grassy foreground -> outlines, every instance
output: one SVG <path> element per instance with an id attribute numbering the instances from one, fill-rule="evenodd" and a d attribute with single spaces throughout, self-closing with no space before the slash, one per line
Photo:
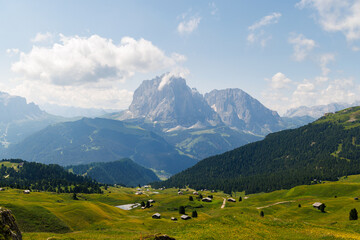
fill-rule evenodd
<path id="1" fill-rule="evenodd" d="M 60 194 L 44 192 L 36 192 L 26 195 L 21 190 L 11 189 L 0 192 L 0 205 L 12 210 L 23 232 L 24 239 L 102 239 L 143 239 L 147 236 L 159 233 L 166 234 L 177 239 L 327 239 L 360 239 L 360 221 L 349 221 L 349 212 L 353 207 L 360 211 L 360 200 L 353 200 L 360 195 L 360 175 L 355 175 L 339 181 L 307 186 L 299 186 L 289 190 L 282 190 L 268 193 L 249 195 L 244 199 L 244 193 L 236 193 L 236 203 L 227 202 L 225 208 L 221 209 L 223 198 L 228 196 L 222 193 L 200 192 L 203 196 L 214 195 L 213 202 L 209 203 L 201 202 L 196 199 L 191 190 L 183 191 L 184 195 L 177 195 L 177 189 L 155 190 L 151 189 L 140 196 L 135 195 L 136 189 L 128 188 L 110 188 L 103 194 L 78 194 L 79 200 L 72 200 L 70 194 Z M 139 208 L 131 210 L 123 210 L 113 206 L 144 201 L 152 198 L 156 201 L 151 208 L 143 210 Z M 178 209 L 180 205 L 187 206 L 186 213 L 190 215 L 193 210 L 197 211 L 198 217 L 185 221 L 180 219 Z M 317 201 L 326 203 L 325 214 L 313 208 L 312 204 Z M 151 215 L 157 212 L 161 213 L 161 219 L 152 219 Z M 179 218 L 176 222 L 169 220 L 173 216 Z M 194 197 L 194 201 L 189 201 L 190 194 Z M 260 211 L 264 211 L 264 217 L 259 216 Z M 239 196 L 243 196 L 243 201 L 239 202 Z"/>

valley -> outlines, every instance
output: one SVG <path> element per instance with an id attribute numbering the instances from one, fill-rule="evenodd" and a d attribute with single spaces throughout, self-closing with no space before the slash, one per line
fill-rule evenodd
<path id="1" fill-rule="evenodd" d="M 101 194 L 78 194 L 79 200 L 72 200 L 70 194 L 60 194 L 45 192 L 33 192 L 27 195 L 16 189 L 10 189 L 0 192 L 0 205 L 10 208 L 14 214 L 23 233 L 24 239 L 57 239 L 62 240 L 69 239 L 155 239 L 149 237 L 158 234 L 165 234 L 176 239 L 324 239 L 360 239 L 360 231 L 357 221 L 349 221 L 349 211 L 353 208 L 360 209 L 358 200 L 353 199 L 359 196 L 360 188 L 360 174 L 343 178 L 336 182 L 324 182 L 320 184 L 298 186 L 288 190 L 281 190 L 269 193 L 250 194 L 245 196 L 243 192 L 231 193 L 236 202 L 226 201 L 225 207 L 221 208 L 223 198 L 228 199 L 229 195 L 222 192 L 197 191 L 204 196 L 213 195 L 213 202 L 200 202 L 193 193 L 193 189 L 182 189 L 183 195 L 178 195 L 178 189 L 167 189 L 163 190 L 147 188 L 140 188 L 144 195 L 135 195 L 136 188 L 110 187 Z M 156 200 L 151 208 L 142 209 L 138 207 L 131 210 L 123 210 L 114 206 L 132 203 L 139 203 L 150 199 Z M 198 217 L 187 220 L 181 220 L 178 208 L 186 205 L 185 212 L 191 216 L 192 211 L 197 210 Z M 325 214 L 311 206 L 315 202 L 326 203 Z M 151 217 L 155 213 L 161 213 L 161 219 L 155 219 Z M 260 211 L 264 211 L 264 217 L 260 217 Z M 177 221 L 170 220 L 171 217 L 177 217 Z M 193 196 L 194 201 L 189 201 L 189 196 Z M 242 201 L 238 201 L 241 195 Z"/>

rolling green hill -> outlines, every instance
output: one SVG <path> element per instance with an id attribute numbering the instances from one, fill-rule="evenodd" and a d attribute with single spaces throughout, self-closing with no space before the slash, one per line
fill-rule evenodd
<path id="1" fill-rule="evenodd" d="M 117 160 L 125 157 L 130 158 L 140 165 L 158 170 L 164 170 L 169 173 L 173 174 L 182 170 L 195 164 L 196 160 L 179 153 L 175 148 L 158 135 L 152 132 L 133 125 L 114 120 L 96 118 L 94 119 L 84 118 L 77 121 L 54 124 L 30 136 L 20 143 L 10 147 L 7 153 L 7 158 L 19 158 L 48 164 L 53 163 L 64 165 L 71 165 L 86 164 L 94 162 L 108 162 Z"/>
<path id="2" fill-rule="evenodd" d="M 147 184 L 151 182 L 159 180 L 159 179 L 154 173 L 154 172 L 139 165 L 129 159 L 122 159 L 117 161 L 112 162 L 100 163 L 92 163 L 83 165 L 69 166 L 68 165 L 67 169 L 76 174 L 90 177 L 101 183 L 108 184 L 120 184 L 135 187 L 135 186 Z"/>
<path id="3" fill-rule="evenodd" d="M 264 140 L 250 144 L 228 152 L 202 160 L 194 166 L 176 175 L 165 181 L 154 184 L 154 186 L 180 187 L 188 185 L 193 188 L 221 189 L 227 192 L 244 190 L 248 193 L 267 192 L 279 189 L 287 189 L 302 184 L 310 184 L 314 180 L 335 180 L 341 176 L 360 173 L 360 107 L 354 107 L 327 115 L 312 123 L 298 129 L 281 131 L 277 133 L 269 134 Z"/>

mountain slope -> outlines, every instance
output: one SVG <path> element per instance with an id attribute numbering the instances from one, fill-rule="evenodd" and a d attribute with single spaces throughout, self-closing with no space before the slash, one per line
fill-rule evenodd
<path id="1" fill-rule="evenodd" d="M 76 174 L 85 175 L 92 178 L 101 183 L 108 184 L 123 184 L 127 186 L 135 187 L 139 185 L 143 185 L 160 179 L 152 171 L 141 166 L 129 159 L 122 159 L 117 161 L 104 163 L 92 163 L 84 165 L 69 166 L 67 168 Z"/>
<path id="2" fill-rule="evenodd" d="M 7 153 L 9 157 L 15 157 L 43 163 L 56 163 L 62 165 L 70 165 L 85 164 L 93 162 L 105 162 L 114 161 L 121 158 L 129 157 L 138 163 L 146 167 L 160 170 L 164 170 L 169 173 L 175 173 L 193 165 L 196 161 L 186 156 L 179 154 L 176 149 L 155 133 L 119 121 L 99 118 L 93 119 L 84 118 L 78 121 L 61 123 L 50 126 L 30 136 L 20 143 L 11 147 Z"/>
<path id="3" fill-rule="evenodd" d="M 4 148 L 8 147 L 10 144 L 17 143 L 24 139 L 28 136 L 35 132 L 40 130 L 53 123 L 58 122 L 64 120 L 63 118 L 57 117 L 40 110 L 38 106 L 33 103 L 27 103 L 25 98 L 20 97 L 16 96 L 12 96 L 4 92 L 0 92 L 0 139 L 1 147 Z"/>
<path id="4" fill-rule="evenodd" d="M 313 179 L 334 180 L 341 176 L 360 173 L 360 107 L 355 107 L 322 117 L 313 123 L 297 129 L 286 130 L 268 135 L 264 140 L 247 145 L 223 154 L 204 159 L 194 166 L 172 177 L 166 181 L 157 184 L 163 186 L 174 186 L 178 187 L 186 185 L 195 188 L 220 189 L 230 192 L 234 190 L 240 191 L 244 190 L 248 193 L 259 192 L 291 187 L 302 184 L 310 184 Z"/>
<path id="5" fill-rule="evenodd" d="M 205 94 L 205 98 L 208 103 L 220 116 L 223 122 L 227 125 L 245 131 L 249 131 L 256 134 L 265 135 L 269 133 L 284 129 L 280 116 L 274 111 L 267 108 L 258 101 L 245 92 L 240 89 L 225 89 L 223 90 L 214 90 L 209 93 Z"/>

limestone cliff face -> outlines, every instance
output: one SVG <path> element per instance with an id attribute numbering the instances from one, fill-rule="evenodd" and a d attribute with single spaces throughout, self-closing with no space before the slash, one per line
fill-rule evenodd
<path id="1" fill-rule="evenodd" d="M 12 210 L 5 209 L 0 207 L 0 239 L 11 240 L 22 240 L 22 235 L 17 225 L 14 217 L 11 211 Z"/>

